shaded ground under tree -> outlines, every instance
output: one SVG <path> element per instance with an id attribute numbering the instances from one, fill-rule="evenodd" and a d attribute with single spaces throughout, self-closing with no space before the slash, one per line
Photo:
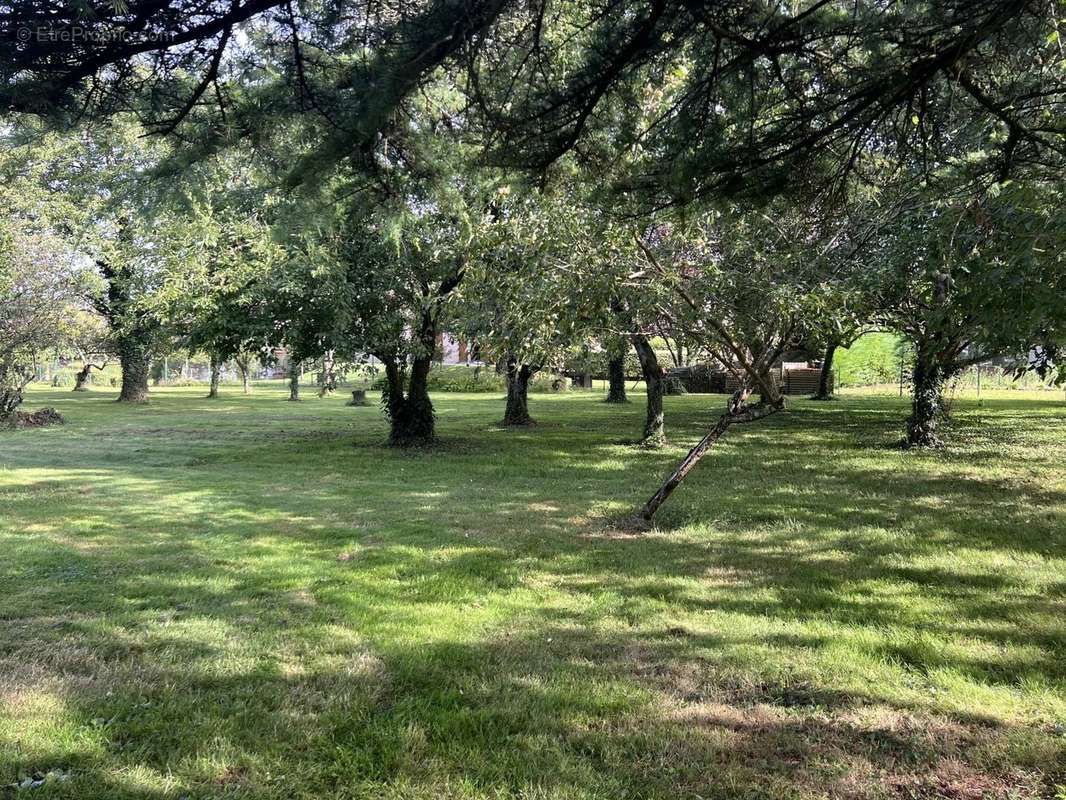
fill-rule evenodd
<path id="1" fill-rule="evenodd" d="M 645 415 L 641 404 L 613 408 L 588 395 L 544 395 L 537 428 L 498 430 L 499 397 L 435 396 L 441 445 L 418 455 L 382 446 L 389 427 L 374 407 L 346 409 L 343 396 L 292 404 L 279 386 L 217 406 L 192 389 L 159 389 L 149 418 L 113 405 L 109 392 L 31 392 L 30 403 L 56 405 L 71 424 L 0 439 L 0 542 L 10 557 L 0 568 L 0 783 L 60 769 L 71 778 L 49 791 L 59 797 L 161 798 L 175 796 L 317 797 L 344 793 L 389 798 L 499 797 L 528 791 L 589 797 L 882 796 L 1054 796 L 1066 754 L 1053 722 L 1066 714 L 1061 602 L 1066 583 L 1065 407 L 1058 400 L 955 401 L 953 447 L 931 453 L 894 450 L 909 407 L 904 398 L 843 396 L 837 404 L 794 403 L 790 411 L 730 435 L 676 493 L 653 535 L 629 536 L 610 524 L 705 431 L 707 396 L 666 397 L 675 446 L 650 451 L 617 444 Z M 48 448 L 25 447 L 28 436 L 47 437 Z"/>

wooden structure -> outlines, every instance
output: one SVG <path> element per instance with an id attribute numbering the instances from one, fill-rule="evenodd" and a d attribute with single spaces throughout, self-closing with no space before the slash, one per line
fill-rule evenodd
<path id="1" fill-rule="evenodd" d="M 782 381 L 783 393 L 787 395 L 813 395 L 818 391 L 821 372 L 821 368 L 803 367 L 801 368 L 782 369 Z M 831 393 L 833 389 L 833 375 L 831 371 L 828 388 Z"/>
<path id="2" fill-rule="evenodd" d="M 676 368 L 667 372 L 678 379 L 689 393 L 720 393 L 731 394 L 739 388 L 739 383 L 736 377 L 731 373 L 704 365 L 698 365 L 691 367 Z M 784 395 L 812 395 L 817 392 L 820 378 L 821 366 L 813 366 L 809 363 L 784 362 L 772 370 L 771 377 Z M 830 375 L 830 392 L 834 382 Z"/>

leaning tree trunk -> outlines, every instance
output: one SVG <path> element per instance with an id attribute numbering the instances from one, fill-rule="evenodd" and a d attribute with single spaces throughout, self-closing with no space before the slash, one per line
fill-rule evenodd
<path id="1" fill-rule="evenodd" d="M 86 364 L 76 373 L 75 380 L 75 385 L 73 391 L 77 392 L 88 391 L 88 387 L 91 377 L 92 364 Z"/>
<path id="2" fill-rule="evenodd" d="M 663 406 L 664 382 L 664 374 L 659 364 L 655 353 L 646 336 L 638 334 L 633 336 L 633 341 L 641 366 L 646 388 L 646 417 L 641 444 L 646 447 L 659 447 L 665 443 L 665 432 Z"/>
<path id="3" fill-rule="evenodd" d="M 118 401 L 130 403 L 147 403 L 149 399 L 149 383 L 151 360 L 148 348 L 134 337 L 128 336 L 121 339 L 118 346 L 121 369 L 121 387 Z"/>
<path id="4" fill-rule="evenodd" d="M 773 395 L 755 405 L 746 405 L 747 392 L 737 392 L 730 401 L 729 411 L 721 416 L 715 425 L 689 452 L 681 463 L 643 507 L 640 515 L 644 522 L 649 522 L 658 510 L 713 445 L 718 441 L 731 425 L 759 420 L 784 408 L 784 399 L 779 395 Z"/>
<path id="5" fill-rule="evenodd" d="M 818 400 L 833 400 L 832 369 L 835 353 L 838 347 L 837 343 L 830 343 L 826 348 L 819 377 L 818 391 L 811 399 Z"/>
<path id="6" fill-rule="evenodd" d="M 290 394 L 288 400 L 295 402 L 300 400 L 300 367 L 299 362 L 293 361 L 290 363 L 289 384 Z"/>
<path id="7" fill-rule="evenodd" d="M 528 388 L 530 380 L 535 371 L 530 366 L 525 364 L 519 365 L 516 359 L 512 357 L 508 361 L 506 373 L 507 389 L 507 397 L 504 417 L 501 423 L 506 426 L 527 426 L 535 423 L 528 412 Z"/>
<path id="8" fill-rule="evenodd" d="M 209 392 L 207 396 L 208 399 L 214 399 L 219 397 L 219 389 L 221 374 L 221 361 L 212 355 L 210 363 L 210 379 Z"/>
<path id="9" fill-rule="evenodd" d="M 944 412 L 943 395 L 944 385 L 948 376 L 932 348 L 920 344 L 917 349 L 913 372 L 913 387 L 912 412 L 907 423 L 907 442 L 910 447 L 936 447 L 943 443 L 938 435 L 938 425 Z"/>
<path id="10" fill-rule="evenodd" d="M 607 367 L 609 387 L 606 403 L 624 404 L 628 402 L 626 397 L 625 352 L 624 342 L 614 352 L 608 360 Z"/>

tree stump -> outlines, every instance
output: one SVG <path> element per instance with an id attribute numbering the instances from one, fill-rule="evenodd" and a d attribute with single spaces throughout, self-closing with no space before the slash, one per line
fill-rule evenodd
<path id="1" fill-rule="evenodd" d="M 361 406 L 366 406 L 369 404 L 367 400 L 365 389 L 357 389 L 352 391 L 352 398 L 347 405 L 356 407 Z"/>

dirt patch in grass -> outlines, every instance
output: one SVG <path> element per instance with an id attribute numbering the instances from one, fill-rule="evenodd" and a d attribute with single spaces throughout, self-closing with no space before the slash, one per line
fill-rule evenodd
<path id="1" fill-rule="evenodd" d="M 738 785 L 757 785 L 790 797 L 938 799 L 945 800 L 1025 800 L 1055 797 L 1053 775 L 1018 765 L 1010 754 L 1011 726 L 970 722 L 934 712 L 894 708 L 848 692 L 796 682 L 746 681 L 710 670 L 700 661 L 662 660 L 660 650 L 632 644 L 623 648 L 617 667 L 662 698 L 651 719 L 643 720 L 658 741 L 670 743 L 671 759 L 692 769 L 680 768 L 677 785 L 699 796 L 707 787 L 707 768 L 718 768 Z M 680 632 L 668 628 L 664 635 L 674 637 Z"/>
<path id="2" fill-rule="evenodd" d="M 1038 775 L 1014 770 L 1002 775 L 992 775 L 973 768 L 960 760 L 948 759 L 937 765 L 931 772 L 889 776 L 884 782 L 892 797 L 915 800 L 988 800 L 1007 798 L 1014 800 L 1026 800 L 1030 798 L 1052 797 L 1048 787 L 1044 787 Z"/>
<path id="3" fill-rule="evenodd" d="M 760 704 L 745 707 L 728 703 L 704 702 L 680 704 L 664 721 L 667 725 L 680 726 L 691 734 L 670 733 L 674 741 L 707 741 L 720 751 L 714 758 L 730 770 L 762 775 L 769 784 L 779 783 L 802 796 L 840 798 L 889 797 L 893 798 L 958 800 L 1027 799 L 1053 796 L 1041 773 L 985 763 L 969 754 L 994 752 L 1001 732 L 973 727 L 933 715 L 912 715 L 881 707 L 828 712 Z M 701 747 L 699 756 L 706 766 L 706 750 Z"/>
<path id="4" fill-rule="evenodd" d="M 50 407 L 31 412 L 25 412 L 19 411 L 15 412 L 14 428 L 39 428 L 54 425 L 61 425 L 66 422 L 56 409 Z"/>

